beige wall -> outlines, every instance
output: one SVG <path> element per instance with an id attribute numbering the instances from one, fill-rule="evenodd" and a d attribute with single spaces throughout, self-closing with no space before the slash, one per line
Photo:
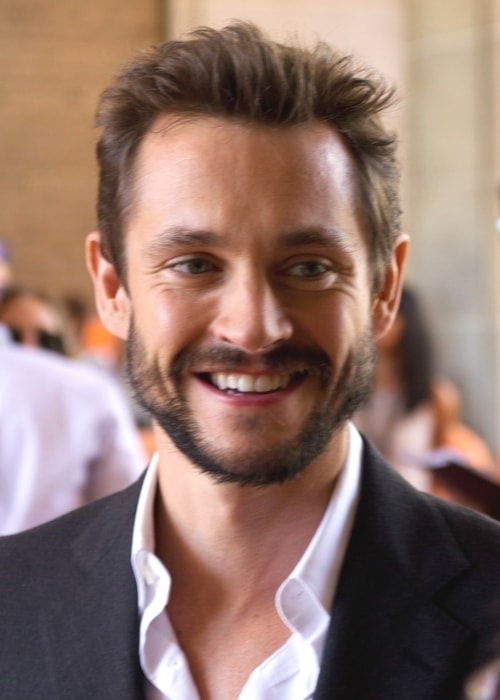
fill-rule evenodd
<path id="1" fill-rule="evenodd" d="M 0 0 L 0 124 L 0 213 L 0 237 L 11 242 L 14 252 L 14 270 L 17 281 L 38 286 L 55 295 L 73 293 L 90 296 L 90 287 L 82 256 L 84 235 L 94 226 L 95 172 L 93 115 L 98 94 L 116 69 L 129 55 L 131 51 L 157 39 L 162 31 L 159 4 L 156 0 L 142 0 L 136 3 L 107 0 L 79 3 L 68 0 Z"/>
<path id="2" fill-rule="evenodd" d="M 396 80 L 400 80 L 403 16 L 403 5 L 397 0 L 317 0 L 313 2 L 306 0 L 192 0 L 168 0 L 166 18 L 166 32 L 168 36 L 177 36 L 198 25 L 221 26 L 235 19 L 249 19 L 257 23 L 276 36 L 296 35 L 307 40 L 316 37 L 328 41 L 342 50 L 355 52 L 374 66 Z"/>
<path id="3" fill-rule="evenodd" d="M 403 35 L 404 19 L 403 6 L 399 0 L 313 0 L 213 0 L 169 0 L 166 4 L 168 10 L 165 15 L 165 35 L 169 38 L 179 36 L 197 26 L 203 25 L 220 27 L 235 19 L 253 21 L 267 30 L 272 36 L 281 39 L 292 36 L 306 42 L 322 39 L 343 52 L 355 53 L 361 61 L 381 72 L 391 82 L 401 86 L 404 82 L 404 54 Z M 402 132 L 404 127 L 403 108 L 395 109 L 391 117 L 395 128 Z"/>
<path id="4" fill-rule="evenodd" d="M 495 107 L 499 91 L 498 75 L 494 73 L 495 52 L 494 11 L 498 11 L 498 0 L 412 0 L 407 2 L 408 109 L 410 137 L 407 162 L 410 222 L 413 238 L 409 277 L 418 286 L 431 313 L 442 369 L 458 383 L 464 393 L 466 418 L 496 448 L 498 444 L 499 381 L 498 304 L 498 238 L 495 228 L 495 183 L 498 171 L 498 154 L 495 149 L 497 134 Z"/>

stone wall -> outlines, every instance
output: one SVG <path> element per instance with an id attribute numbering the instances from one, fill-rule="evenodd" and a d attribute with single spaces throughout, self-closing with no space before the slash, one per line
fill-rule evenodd
<path id="1" fill-rule="evenodd" d="M 82 3 L 69 0 L 3 0 L 0 4 L 0 159 L 0 238 L 8 240 L 13 248 L 15 278 L 19 282 L 37 286 L 56 296 L 70 294 L 91 298 L 90 287 L 83 260 L 83 243 L 86 233 L 94 227 L 95 176 L 94 147 L 97 133 L 93 126 L 93 116 L 98 95 L 113 73 L 132 51 L 158 39 L 161 32 L 161 4 L 154 0 L 143 0 L 133 3 L 116 0 Z"/>

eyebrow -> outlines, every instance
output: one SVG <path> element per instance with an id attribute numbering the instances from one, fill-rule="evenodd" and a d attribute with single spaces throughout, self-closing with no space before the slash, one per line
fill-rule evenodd
<path id="1" fill-rule="evenodd" d="M 321 227 L 316 227 L 287 232 L 280 237 L 282 242 L 287 247 L 316 246 L 330 247 L 332 246 L 345 248 L 347 244 L 346 239 L 346 235 L 341 233 L 338 229 L 330 227 Z"/>
<path id="2" fill-rule="evenodd" d="M 212 246 L 221 245 L 222 237 L 218 234 L 211 231 L 200 229 L 192 229 L 188 227 L 176 226 L 167 226 L 154 236 L 149 246 L 151 254 L 164 251 L 171 248 L 190 246 Z"/>
<path id="3" fill-rule="evenodd" d="M 172 248 L 205 246 L 224 247 L 224 236 L 213 231 L 173 225 L 165 227 L 152 240 L 150 246 L 151 254 L 164 251 Z M 276 241 L 278 245 L 288 248 L 294 248 L 308 246 L 347 248 L 348 242 L 345 235 L 335 228 L 318 226 L 284 232 L 278 236 Z"/>

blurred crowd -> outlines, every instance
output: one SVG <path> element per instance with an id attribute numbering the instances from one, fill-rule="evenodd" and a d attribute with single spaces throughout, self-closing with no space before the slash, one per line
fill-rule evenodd
<path id="1" fill-rule="evenodd" d="M 82 300 L 73 298 L 53 299 L 43 291 L 15 283 L 12 278 L 9 246 L 0 242 L 0 477 L 0 535 L 10 534 L 42 523 L 75 508 L 130 485 L 142 473 L 153 450 L 149 420 L 135 405 L 123 379 L 121 344 L 108 333 Z"/>
<path id="2" fill-rule="evenodd" d="M 404 477 L 419 489 L 476 509 L 498 519 L 500 518 L 500 469 L 492 451 L 480 435 L 464 422 L 462 411 L 462 397 L 458 385 L 448 377 L 437 372 L 435 354 L 428 322 L 420 299 L 414 290 L 404 287 L 397 317 L 392 329 L 376 342 L 376 366 L 373 392 L 370 401 L 355 417 L 355 423 L 360 430 Z"/>
<path id="3" fill-rule="evenodd" d="M 89 311 L 84 301 L 74 296 L 55 300 L 40 290 L 13 283 L 9 247 L 0 240 L 0 353 L 2 357 L 0 411 L 0 534 L 7 534 L 35 525 L 130 484 L 141 473 L 155 449 L 150 417 L 133 400 L 123 374 L 123 343 L 107 332 L 93 311 Z M 408 287 L 404 289 L 396 322 L 390 332 L 378 340 L 374 388 L 370 403 L 353 418 L 357 427 L 407 480 L 419 489 L 469 506 L 500 520 L 500 468 L 484 440 L 463 421 L 459 387 L 448 378 L 437 373 L 429 329 L 418 295 Z"/>

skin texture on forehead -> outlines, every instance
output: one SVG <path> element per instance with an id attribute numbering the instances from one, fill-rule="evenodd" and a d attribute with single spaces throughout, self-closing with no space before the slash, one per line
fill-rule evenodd
<path id="1" fill-rule="evenodd" d="M 197 173 L 201 179 L 208 174 L 229 179 L 233 193 L 239 182 L 241 193 L 236 193 L 234 200 L 234 214 L 235 226 L 245 219 L 246 212 L 260 206 L 261 198 L 289 198 L 289 228 L 294 231 L 296 224 L 293 198 L 287 194 L 294 188 L 297 177 L 302 177 L 305 186 L 311 187 L 316 184 L 318 190 L 330 197 L 332 207 L 339 192 L 350 198 L 352 208 L 360 227 L 362 216 L 358 204 L 355 166 L 340 136 L 327 125 L 315 122 L 290 126 L 286 125 L 270 126 L 229 118 L 166 114 L 159 117 L 145 136 L 136 156 L 133 172 L 129 213 L 125 234 L 129 230 L 138 196 L 154 197 L 154 181 L 156 169 L 163 166 L 157 155 L 158 144 L 163 144 L 164 164 L 174 180 L 178 180 L 180 187 L 195 185 Z M 284 151 L 292 164 L 288 173 L 284 171 L 280 183 L 273 180 L 271 188 L 268 183 L 269 163 L 282 160 Z M 197 208 L 208 203 L 211 209 L 217 209 L 219 198 L 224 192 L 213 192 L 198 193 Z M 260 181 L 260 189 L 250 201 L 246 195 L 246 183 L 250 158 L 254 179 Z M 260 161 L 251 157 L 256 148 L 266 155 Z M 193 160 L 189 172 L 182 165 L 187 158 Z M 217 152 L 218 163 L 210 156 Z M 305 204 L 301 202 L 303 214 Z"/>

